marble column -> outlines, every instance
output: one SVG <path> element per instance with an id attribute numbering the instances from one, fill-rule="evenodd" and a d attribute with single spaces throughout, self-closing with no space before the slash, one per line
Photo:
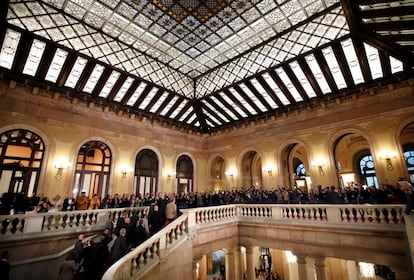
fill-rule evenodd
<path id="1" fill-rule="evenodd" d="M 302 255 L 296 255 L 297 259 L 297 263 L 298 269 L 299 280 L 307 280 L 307 269 L 306 256 Z"/>
<path id="2" fill-rule="evenodd" d="M 326 270 L 325 258 L 323 257 L 314 257 L 315 265 L 316 279 L 319 280 L 325 280 L 327 279 Z"/>
<path id="3" fill-rule="evenodd" d="M 234 256 L 233 251 L 231 247 L 229 247 L 225 249 L 226 254 L 225 261 L 225 279 L 228 280 L 234 280 L 234 272 L 235 268 L 234 261 Z"/>
<path id="4" fill-rule="evenodd" d="M 254 247 L 246 247 L 246 260 L 247 264 L 246 266 L 247 280 L 255 280 L 255 275 L 254 256 Z"/>
<path id="5" fill-rule="evenodd" d="M 243 280 L 243 271 L 242 256 L 241 249 L 239 246 L 233 248 L 234 262 L 234 280 Z"/>

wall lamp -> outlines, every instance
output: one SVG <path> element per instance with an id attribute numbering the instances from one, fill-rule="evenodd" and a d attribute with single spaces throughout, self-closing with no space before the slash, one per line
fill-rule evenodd
<path id="1" fill-rule="evenodd" d="M 171 171 L 167 173 L 167 179 L 170 180 L 171 180 L 173 176 L 176 176 L 176 172 L 175 171 Z"/>
<path id="2" fill-rule="evenodd" d="M 225 175 L 231 179 L 231 181 L 234 181 L 234 175 L 232 171 L 227 171 L 226 170 Z"/>
<path id="3" fill-rule="evenodd" d="M 60 161 L 59 162 L 55 162 L 54 167 L 55 168 L 57 169 L 57 174 L 56 172 L 55 179 L 57 180 L 61 180 L 63 172 L 63 170 L 69 168 L 70 164 L 68 162 Z"/>
<path id="4" fill-rule="evenodd" d="M 265 171 L 267 172 L 269 178 L 270 178 L 274 177 L 272 175 L 273 170 L 271 168 L 267 168 Z"/>
<path id="5" fill-rule="evenodd" d="M 121 166 L 120 170 L 121 174 L 121 181 L 123 182 L 125 181 L 127 177 L 127 173 L 130 171 L 128 167 L 129 166 L 124 165 L 126 166 Z"/>
<path id="6" fill-rule="evenodd" d="M 325 166 L 324 162 L 320 161 L 316 161 L 311 164 L 315 167 L 317 167 L 320 175 L 323 176 L 325 175 L 325 171 L 323 169 L 324 165 Z"/>
<path id="7" fill-rule="evenodd" d="M 379 155 L 379 157 L 380 159 L 385 160 L 386 164 L 386 168 L 389 170 L 393 170 L 393 167 L 391 159 L 395 159 L 397 155 L 395 152 L 385 152 Z"/>

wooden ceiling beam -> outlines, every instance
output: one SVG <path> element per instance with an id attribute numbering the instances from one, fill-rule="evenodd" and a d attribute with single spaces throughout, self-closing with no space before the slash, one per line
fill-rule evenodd
<path id="1" fill-rule="evenodd" d="M 257 80 L 260 84 L 265 90 L 271 98 L 272 98 L 279 108 L 285 107 L 281 101 L 270 86 L 265 80 L 263 77 L 264 76 L 257 76 L 256 78 Z"/>
<path id="2" fill-rule="evenodd" d="M 141 81 L 138 79 L 134 79 L 130 87 L 125 94 L 120 102 L 121 105 L 123 106 L 127 106 L 127 103 L 133 95 L 138 87 L 142 81 Z"/>
<path id="3" fill-rule="evenodd" d="M 245 84 L 247 87 L 260 102 L 266 107 L 267 111 L 269 111 L 273 110 L 273 109 L 265 99 L 257 90 L 252 84 L 250 80 L 249 80 L 245 82 Z M 272 96 L 271 98 L 273 99 Z"/>
<path id="4" fill-rule="evenodd" d="M 306 58 L 300 57 L 297 61 L 303 72 L 308 81 L 313 89 L 315 93 L 318 97 L 322 97 L 323 95 L 323 93 L 319 85 L 319 84 L 315 78 L 308 64 L 305 59 Z"/>
<path id="5" fill-rule="evenodd" d="M 240 100 L 235 97 L 228 89 L 224 89 L 223 91 L 226 95 L 228 97 L 236 104 L 237 104 L 240 109 L 248 116 L 252 116 L 252 115 L 245 107 L 240 101 Z"/>
<path id="6" fill-rule="evenodd" d="M 246 102 L 250 103 L 249 104 L 257 113 L 258 114 L 262 112 L 258 106 L 257 106 L 255 102 L 253 102 L 249 96 L 239 87 L 240 86 L 236 84 L 235 83 L 234 88 Z"/>
<path id="7" fill-rule="evenodd" d="M 205 101 L 212 105 L 215 109 L 219 112 L 230 121 L 233 120 L 235 120 L 221 107 L 223 106 L 219 106 L 210 96 L 206 98 Z M 229 110 L 232 111 L 234 114 L 233 110 Z"/>

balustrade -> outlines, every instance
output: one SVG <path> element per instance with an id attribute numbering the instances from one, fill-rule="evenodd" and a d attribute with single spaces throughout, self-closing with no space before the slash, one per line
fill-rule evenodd
<path id="1" fill-rule="evenodd" d="M 136 208 L 118 208 L 94 210 L 68 211 L 64 211 L 45 213 L 16 214 L 14 215 L 4 215 L 0 216 L 0 234 L 3 236 L 18 236 L 24 234 L 40 232 L 54 232 L 88 228 L 99 225 L 104 225 L 111 214 L 114 218 L 115 223 L 122 214 L 129 216 L 136 215 L 142 216 L 141 215 L 148 212 L 148 207 L 138 207 Z"/>

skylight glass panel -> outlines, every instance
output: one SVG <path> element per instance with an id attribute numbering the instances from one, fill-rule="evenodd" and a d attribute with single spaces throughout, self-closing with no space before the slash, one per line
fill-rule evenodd
<path id="1" fill-rule="evenodd" d="M 165 116 L 167 113 L 172 107 L 175 103 L 179 97 L 178 96 L 174 96 L 170 101 L 164 108 L 160 113 L 160 115 Z"/>
<path id="2" fill-rule="evenodd" d="M 87 92 L 88 93 L 92 93 L 92 92 L 96 85 L 105 68 L 105 67 L 99 64 L 96 64 L 90 76 L 83 89 L 83 91 Z"/>
<path id="3" fill-rule="evenodd" d="M 253 86 L 257 91 L 260 95 L 261 94 L 266 101 L 273 109 L 278 108 L 278 106 L 273 99 L 262 86 L 257 80 L 257 79 L 253 78 L 255 79 L 250 80 L 250 81 Z"/>
<path id="4" fill-rule="evenodd" d="M 371 73 L 373 79 L 382 78 L 383 74 L 380 60 L 379 56 L 378 49 L 375 48 L 368 44 L 364 43 L 364 46 L 368 61 Z"/>
<path id="5" fill-rule="evenodd" d="M 133 106 L 141 95 L 145 88 L 146 88 L 147 84 L 145 82 L 141 82 L 133 94 L 127 102 L 126 105 L 131 106 Z"/>
<path id="6" fill-rule="evenodd" d="M 236 104 L 226 95 L 222 92 L 220 92 L 219 95 L 233 108 L 243 117 L 247 117 L 247 116 L 243 110 Z"/>
<path id="7" fill-rule="evenodd" d="M 114 101 L 119 102 L 120 102 L 127 92 L 128 90 L 131 86 L 134 80 L 132 77 L 128 77 L 124 82 L 120 89 L 114 98 Z"/>
<path id="8" fill-rule="evenodd" d="M 341 42 L 341 45 L 344 51 L 345 56 L 352 75 L 355 84 L 359 84 L 364 82 L 364 80 L 358 59 L 351 39 L 348 39 Z"/>
<path id="9" fill-rule="evenodd" d="M 0 54 L 0 66 L 9 69 L 11 69 L 19 42 L 20 40 L 21 35 L 20 33 L 10 29 L 7 29 Z"/>
<path id="10" fill-rule="evenodd" d="M 158 91 L 158 88 L 154 88 L 156 87 L 152 88 L 151 90 L 140 105 L 139 104 L 139 109 L 140 109 L 144 110 L 148 105 Z"/>
<path id="11" fill-rule="evenodd" d="M 29 75 L 34 76 L 37 70 L 44 51 L 47 43 L 34 39 L 27 59 L 23 70 L 23 73 Z"/>
<path id="12" fill-rule="evenodd" d="M 339 90 L 347 87 L 345 80 L 341 71 L 338 63 L 331 47 L 328 47 L 324 49 L 323 48 L 322 52 L 325 58 L 325 60 L 329 63 L 327 63 L 334 78 L 334 80 Z"/>
<path id="13" fill-rule="evenodd" d="M 179 120 L 179 121 L 183 121 L 192 111 L 192 107 L 189 107 L 185 113 L 183 114 Z"/>
<path id="14" fill-rule="evenodd" d="M 111 75 L 110 76 L 106 82 L 104 86 L 99 94 L 99 98 L 100 97 L 106 98 L 108 96 L 112 89 L 118 79 L 120 75 L 120 73 L 116 71 L 112 71 Z"/>
<path id="15" fill-rule="evenodd" d="M 222 125 L 222 123 L 207 111 L 203 109 L 203 113 L 206 115 L 216 123 L 220 125 Z M 215 126 L 207 119 L 206 118 L 206 122 L 208 122 L 210 126 Z"/>
<path id="16" fill-rule="evenodd" d="M 211 122 L 209 119 L 206 119 L 206 122 L 209 127 L 216 127 L 216 125 L 212 123 Z"/>
<path id="17" fill-rule="evenodd" d="M 61 49 L 57 49 L 56 51 L 53 59 L 46 75 L 45 80 L 47 80 L 55 83 L 60 73 L 64 63 L 68 55 L 67 51 Z"/>
<path id="18" fill-rule="evenodd" d="M 304 89 L 308 97 L 311 98 L 316 97 L 316 94 L 309 82 L 302 69 L 297 61 L 295 61 L 288 64 L 297 78 L 301 85 Z"/>
<path id="19" fill-rule="evenodd" d="M 216 114 L 223 120 L 228 123 L 229 121 L 227 117 L 226 117 L 217 110 L 213 105 L 209 103 L 205 100 L 202 100 L 203 104 Z"/>
<path id="20" fill-rule="evenodd" d="M 243 83 L 239 85 L 240 88 L 251 100 L 261 111 L 262 112 L 266 112 L 267 110 L 265 106 L 262 103 L 250 90 L 244 83 Z"/>
<path id="21" fill-rule="evenodd" d="M 168 92 L 164 92 L 161 96 L 152 107 L 150 110 L 151 113 L 152 111 L 152 113 L 156 112 L 161 105 L 168 96 L 169 94 Z"/>
<path id="22" fill-rule="evenodd" d="M 318 63 L 313 54 L 311 54 L 307 56 L 306 55 L 305 59 L 312 73 L 317 81 L 320 88 L 323 94 L 326 94 L 331 92 L 331 90 L 322 72 Z"/>
<path id="23" fill-rule="evenodd" d="M 399 60 L 395 58 L 392 56 L 390 56 L 390 60 L 391 70 L 392 74 L 403 71 L 403 63 Z"/>
<path id="24" fill-rule="evenodd" d="M 285 72 L 283 68 L 279 67 L 280 68 L 275 69 L 276 72 L 291 94 L 295 100 L 296 101 L 303 101 L 303 99 L 299 93 L 296 88 L 293 84 L 290 79 Z"/>
<path id="25" fill-rule="evenodd" d="M 274 81 L 272 77 L 267 73 L 263 74 L 264 81 L 270 86 L 270 87 L 279 99 L 283 105 L 290 105 L 290 102 Z"/>
<path id="26" fill-rule="evenodd" d="M 189 120 L 185 123 L 190 124 L 196 119 L 197 115 L 196 114 L 192 114 L 192 116 L 188 119 Z"/>
<path id="27" fill-rule="evenodd" d="M 173 119 L 174 118 L 175 118 L 184 107 L 188 101 L 189 100 L 184 100 L 176 109 L 171 115 L 170 117 Z"/>
<path id="28" fill-rule="evenodd" d="M 228 115 L 230 115 L 231 118 L 233 118 L 233 120 L 237 120 L 239 119 L 232 111 L 228 110 L 226 110 L 226 106 L 219 100 L 216 97 L 212 96 L 211 95 L 211 100 L 216 103 L 219 107 L 224 109 Z"/>
<path id="29" fill-rule="evenodd" d="M 257 114 L 257 113 L 245 99 L 233 88 L 230 88 L 229 90 L 244 107 L 252 114 Z"/>
<path id="30" fill-rule="evenodd" d="M 87 62 L 87 59 L 81 57 L 77 57 L 76 61 L 65 83 L 65 86 L 69 87 L 74 88 L 79 79 L 81 74 L 85 67 Z"/>

